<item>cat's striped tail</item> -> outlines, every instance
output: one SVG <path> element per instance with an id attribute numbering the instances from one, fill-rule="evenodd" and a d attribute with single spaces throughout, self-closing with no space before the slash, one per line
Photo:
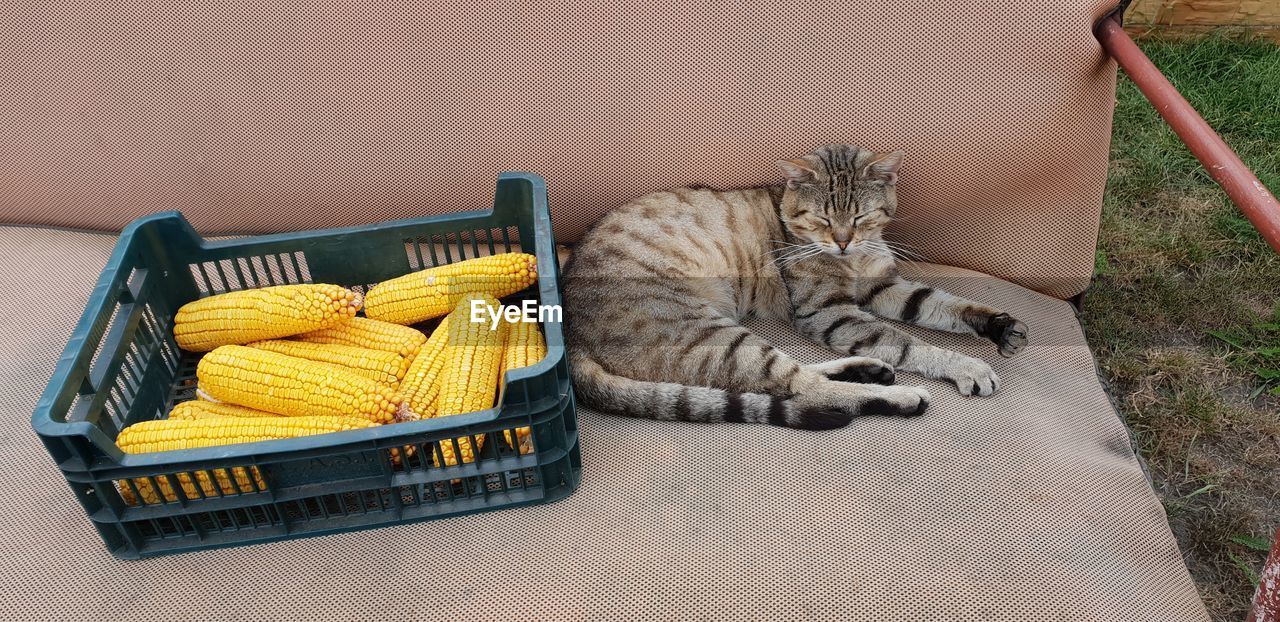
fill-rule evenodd
<path id="1" fill-rule="evenodd" d="M 570 363 L 575 390 L 585 405 L 613 414 L 669 421 L 759 423 L 809 430 L 827 430 L 845 426 L 851 421 L 852 415 L 834 408 L 803 406 L 793 400 L 759 393 L 738 393 L 707 387 L 691 386 L 674 383 L 641 381 L 611 374 L 589 357 L 571 354 Z"/>

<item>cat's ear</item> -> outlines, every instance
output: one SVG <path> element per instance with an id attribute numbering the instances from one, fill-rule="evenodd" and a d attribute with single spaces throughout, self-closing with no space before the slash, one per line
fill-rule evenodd
<path id="1" fill-rule="evenodd" d="M 778 160 L 777 165 L 781 170 L 786 178 L 786 183 L 789 188 L 794 188 L 800 184 L 804 183 L 811 182 L 816 178 L 816 172 L 812 169 L 812 165 L 803 159 L 797 159 L 793 160 Z"/>
<path id="2" fill-rule="evenodd" d="M 888 153 L 877 153 L 872 156 L 871 160 L 864 165 L 859 176 L 864 179 L 883 181 L 887 185 L 895 185 L 899 168 L 905 154 L 901 150 Z"/>

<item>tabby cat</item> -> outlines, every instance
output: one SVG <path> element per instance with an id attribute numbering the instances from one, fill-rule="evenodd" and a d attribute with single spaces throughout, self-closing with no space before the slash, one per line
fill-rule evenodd
<path id="1" fill-rule="evenodd" d="M 859 415 L 918 415 L 926 409 L 930 395 L 922 386 L 893 386 L 895 368 L 953 382 L 964 395 L 990 395 L 1001 387 L 996 373 L 981 360 L 924 343 L 892 327 L 878 317 L 991 339 L 1005 357 L 1017 353 L 1027 342 L 1027 327 L 1006 313 L 898 276 L 893 251 L 881 237 L 896 208 L 895 184 L 903 153 L 879 153 L 851 145 L 832 145 L 795 159 L 778 162 L 786 182 L 772 187 L 724 191 L 684 188 L 644 196 L 606 215 L 577 245 L 565 269 L 565 324 L 574 383 L 584 404 L 615 414 L 679 421 L 763 423 L 812 430 L 839 428 Z M 788 320 L 805 336 L 845 357 L 804 366 L 739 323 L 747 316 Z"/>

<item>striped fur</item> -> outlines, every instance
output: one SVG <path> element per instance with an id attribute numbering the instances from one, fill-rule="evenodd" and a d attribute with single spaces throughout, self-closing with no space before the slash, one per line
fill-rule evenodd
<path id="1" fill-rule="evenodd" d="M 988 395 L 999 389 L 999 379 L 984 362 L 919 341 L 881 321 L 881 317 L 990 338 L 1008 356 L 1025 344 L 1026 327 L 1006 314 L 897 276 L 893 250 L 880 237 L 896 206 L 895 184 L 900 157 L 844 145 L 823 147 L 801 158 L 778 162 L 788 182 L 776 187 L 728 191 L 680 189 L 644 196 L 606 215 L 578 244 L 565 270 L 565 319 L 574 381 L 583 402 L 614 414 L 682 421 L 765 423 L 807 429 L 836 428 L 861 415 L 917 415 L 926 408 L 929 396 L 922 387 L 891 386 L 895 367 L 953 381 L 963 394 Z M 810 366 L 802 365 L 741 325 L 740 319 L 751 316 L 792 320 L 800 332 L 847 358 Z"/>

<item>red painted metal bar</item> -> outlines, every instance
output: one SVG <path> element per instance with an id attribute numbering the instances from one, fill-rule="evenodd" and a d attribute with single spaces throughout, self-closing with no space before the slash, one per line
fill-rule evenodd
<path id="1" fill-rule="evenodd" d="M 1095 35 L 1106 50 L 1118 63 L 1231 199 L 1260 232 L 1273 249 L 1280 253 L 1280 203 L 1152 63 L 1125 32 L 1115 16 L 1102 20 L 1095 28 Z"/>
<path id="2" fill-rule="evenodd" d="M 1280 621 L 1280 529 L 1273 540 L 1273 547 L 1266 561 L 1247 622 L 1275 622 Z"/>

